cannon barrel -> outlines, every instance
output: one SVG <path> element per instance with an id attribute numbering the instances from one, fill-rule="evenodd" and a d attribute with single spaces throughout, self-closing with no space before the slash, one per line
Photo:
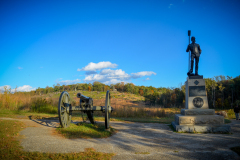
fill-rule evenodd
<path id="1" fill-rule="evenodd" d="M 82 95 L 81 93 L 77 93 L 77 97 L 84 101 L 88 101 L 92 98 Z"/>

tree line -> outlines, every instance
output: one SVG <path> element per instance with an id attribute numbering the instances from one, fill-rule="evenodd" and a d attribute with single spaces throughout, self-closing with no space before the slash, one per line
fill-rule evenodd
<path id="1" fill-rule="evenodd" d="M 38 95 L 56 92 L 69 91 L 77 91 L 81 90 L 92 91 L 97 91 L 104 92 L 108 90 L 112 91 L 116 90 L 120 92 L 125 92 L 134 94 L 144 96 L 146 104 L 153 105 L 159 105 L 165 107 L 172 107 L 185 108 L 185 85 L 181 85 L 180 87 L 176 88 L 169 88 L 161 87 L 157 88 L 150 86 L 137 86 L 132 83 L 124 83 L 124 82 L 108 85 L 96 81 L 93 83 L 80 83 L 69 85 L 60 85 L 59 83 L 50 87 L 48 86 L 44 88 L 39 88 L 34 91 L 31 91 L 32 94 L 38 94 Z M 209 105 L 210 108 L 231 108 L 235 105 L 238 105 L 240 98 L 240 75 L 234 78 L 227 76 L 227 77 L 220 75 L 221 76 L 216 76 L 212 78 L 205 78 L 206 88 Z"/>

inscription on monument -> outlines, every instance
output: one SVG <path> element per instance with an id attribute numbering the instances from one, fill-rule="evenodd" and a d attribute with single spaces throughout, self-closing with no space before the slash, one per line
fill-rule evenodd
<path id="1" fill-rule="evenodd" d="M 193 105 L 197 108 L 201 108 L 203 106 L 204 102 L 202 98 L 198 97 L 197 97 L 193 99 Z"/>
<path id="2" fill-rule="evenodd" d="M 189 86 L 189 97 L 204 96 L 206 96 L 205 87 L 206 86 Z"/>

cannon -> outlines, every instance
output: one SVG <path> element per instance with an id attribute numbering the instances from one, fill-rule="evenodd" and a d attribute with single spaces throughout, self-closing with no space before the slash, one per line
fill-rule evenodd
<path id="1" fill-rule="evenodd" d="M 69 92 L 63 91 L 60 96 L 59 101 L 58 108 L 58 112 L 60 124 L 62 128 L 66 128 L 70 125 L 71 121 L 72 112 L 81 112 L 86 113 L 89 120 L 92 124 L 96 123 L 94 121 L 93 112 L 96 111 L 103 111 L 101 112 L 105 113 L 105 128 L 108 129 L 109 129 L 110 114 L 113 110 L 113 109 L 110 105 L 110 92 L 108 91 L 107 90 L 106 95 L 105 106 L 93 106 L 93 99 L 85 96 L 80 93 L 77 93 L 77 97 L 80 98 L 80 105 L 78 106 L 72 106 L 70 101 L 70 97 L 68 93 Z"/>

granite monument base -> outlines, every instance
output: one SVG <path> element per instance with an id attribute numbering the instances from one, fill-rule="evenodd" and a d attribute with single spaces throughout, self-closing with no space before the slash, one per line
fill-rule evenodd
<path id="1" fill-rule="evenodd" d="M 226 124 L 218 125 L 178 125 L 174 122 L 172 122 L 172 125 L 177 132 L 181 132 L 196 133 L 230 133 L 231 129 L 230 125 L 224 125 Z"/>
<path id="2" fill-rule="evenodd" d="M 230 125 L 225 125 L 224 122 L 224 117 L 219 115 L 215 115 L 215 111 L 212 109 L 182 109 L 181 112 L 181 114 L 176 114 L 175 116 L 175 120 L 176 121 L 172 122 L 172 125 L 177 132 L 190 132 L 195 133 L 193 132 L 210 133 L 228 133 L 232 130 L 231 129 Z"/>

